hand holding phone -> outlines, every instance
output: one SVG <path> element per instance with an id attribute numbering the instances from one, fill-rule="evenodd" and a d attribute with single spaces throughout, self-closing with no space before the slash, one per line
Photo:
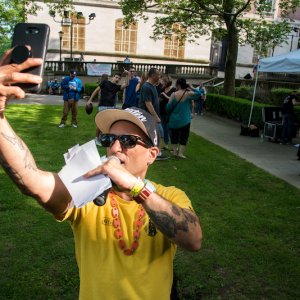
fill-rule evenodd
<path id="1" fill-rule="evenodd" d="M 16 86 L 12 86 L 12 84 L 21 83 L 29 83 L 33 85 L 39 85 L 42 81 L 42 77 L 26 73 L 22 73 L 22 71 L 31 68 L 36 67 L 42 64 L 42 59 L 28 59 L 24 62 L 20 64 L 10 64 L 13 49 L 9 49 L 5 54 L 0 61 L 0 115 L 2 115 L 5 110 L 7 103 L 11 97 L 21 98 L 20 99 L 25 97 L 25 92 L 20 87 Z"/>
<path id="2" fill-rule="evenodd" d="M 50 29 L 47 24 L 31 23 L 18 23 L 15 27 L 13 36 L 12 45 L 13 51 L 11 56 L 12 60 L 11 63 L 19 64 L 25 61 L 30 57 L 35 58 L 42 58 L 43 62 L 40 66 L 35 67 L 22 71 L 25 73 L 29 73 L 34 75 L 43 76 L 44 65 L 47 49 L 49 37 Z M 38 93 L 41 89 L 41 84 L 16 84 L 27 92 Z"/>

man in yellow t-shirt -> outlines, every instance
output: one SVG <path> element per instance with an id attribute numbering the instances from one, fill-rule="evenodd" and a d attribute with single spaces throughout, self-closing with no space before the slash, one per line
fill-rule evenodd
<path id="1" fill-rule="evenodd" d="M 137 108 L 130 108 L 126 110 L 105 110 L 96 115 L 96 124 L 102 133 L 100 140 L 103 146 L 107 147 L 108 161 L 85 175 L 89 177 L 104 173 L 112 180 L 113 186 L 107 197 L 105 206 L 97 206 L 92 202 L 80 208 L 73 208 L 71 195 L 57 174 L 38 169 L 32 156 L 24 142 L 18 137 L 9 124 L 4 113 L 7 100 L 12 96 L 22 98 L 26 95 L 17 87 L 9 87 L 10 82 L 23 82 L 40 83 L 41 77 L 20 73 L 24 69 L 42 64 L 40 60 L 29 59 L 20 65 L 2 66 L 10 61 L 10 50 L 0 62 L 0 107 L 0 163 L 23 193 L 33 197 L 59 220 L 67 220 L 71 223 L 75 238 L 76 256 L 80 274 L 80 299 L 110 299 L 169 299 L 171 290 L 173 262 L 176 246 L 192 251 L 198 251 L 201 246 L 202 233 L 198 218 L 192 209 L 191 204 L 185 193 L 174 187 L 165 187 L 151 182 L 145 179 L 148 167 L 154 162 L 159 151 L 159 136 L 155 120 L 146 112 Z"/>
<path id="2" fill-rule="evenodd" d="M 201 242 L 201 230 L 197 216 L 193 212 L 190 201 L 184 192 L 174 187 L 165 187 L 145 180 L 147 168 L 154 162 L 159 150 L 158 146 L 159 138 L 157 126 L 153 117 L 143 110 L 134 107 L 123 110 L 106 110 L 98 113 L 95 122 L 102 133 L 99 138 L 102 146 L 107 147 L 107 155 L 115 159 L 110 159 L 108 163 L 88 173 L 87 177 L 102 173 L 107 174 L 112 180 L 114 185 L 107 197 L 105 206 L 97 206 L 92 202 L 81 208 L 70 208 L 65 214 L 55 216 L 60 220 L 67 220 L 71 222 L 75 240 L 76 255 L 80 274 L 80 299 L 170 299 L 170 294 L 173 278 L 173 260 L 177 245 L 190 250 L 199 250 Z"/>

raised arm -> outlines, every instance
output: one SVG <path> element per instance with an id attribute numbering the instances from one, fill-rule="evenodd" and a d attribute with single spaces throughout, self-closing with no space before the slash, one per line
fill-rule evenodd
<path id="1" fill-rule="evenodd" d="M 142 204 L 150 218 L 161 232 L 165 235 L 173 242 L 182 248 L 191 251 L 198 251 L 201 247 L 202 236 L 202 232 L 198 216 L 194 212 L 189 209 L 181 207 L 163 198 L 156 193 L 152 193 Z"/>
<path id="2" fill-rule="evenodd" d="M 129 79 L 130 74 L 128 70 L 124 69 L 124 72 L 126 75 L 125 79 L 121 86 L 121 90 L 124 90 L 129 84 L 130 77 Z"/>
<path id="3" fill-rule="evenodd" d="M 25 143 L 17 135 L 9 124 L 4 114 L 8 99 L 12 97 L 24 98 L 25 94 L 23 90 L 16 86 L 10 86 L 10 84 L 17 83 L 39 83 L 43 80 L 38 76 L 22 73 L 20 72 L 31 67 L 38 66 L 43 62 L 39 59 L 29 59 L 21 64 L 9 64 L 11 49 L 4 56 L 0 63 L 0 154 L 0 163 L 6 172 L 23 193 L 36 199 L 43 206 L 48 210 L 56 214 L 64 212 L 67 208 L 71 199 L 70 195 L 64 185 L 59 178 L 58 175 L 43 171 L 38 169 L 33 157 Z"/>
<path id="4" fill-rule="evenodd" d="M 141 203 L 149 216 L 158 229 L 170 240 L 182 248 L 191 251 L 197 251 L 201 248 L 202 232 L 198 216 L 191 210 L 187 208 L 183 208 L 165 199 L 157 193 L 153 192 L 148 197 L 148 198 Z M 111 159 L 104 164 L 91 171 L 86 174 L 86 177 L 90 177 L 100 173 L 108 175 L 114 183 L 119 191 L 124 191 L 122 197 L 132 198 L 130 195 L 130 191 L 136 183 L 138 179 L 130 173 L 120 164 L 113 159 Z M 185 200 L 186 196 L 184 193 L 178 190 L 176 198 L 183 198 L 179 200 Z"/>
<path id="5" fill-rule="evenodd" d="M 135 90 L 137 92 L 139 92 L 141 85 L 141 81 L 139 82 L 138 83 Z"/>
<path id="6" fill-rule="evenodd" d="M 168 100 L 170 100 L 171 94 L 169 97 L 164 91 L 163 93 L 162 91 L 161 96 Z"/>

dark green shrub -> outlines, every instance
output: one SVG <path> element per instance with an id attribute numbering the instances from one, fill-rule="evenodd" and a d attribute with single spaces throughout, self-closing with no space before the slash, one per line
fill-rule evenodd
<path id="1" fill-rule="evenodd" d="M 298 125 L 299 128 L 300 124 L 300 107 L 296 106 L 295 108 L 294 106 L 295 120 L 295 121 Z"/>
<path id="2" fill-rule="evenodd" d="M 92 96 L 91 95 L 96 88 L 97 88 L 98 84 L 99 83 L 85 83 L 84 86 L 84 94 L 88 96 Z"/>
<path id="3" fill-rule="evenodd" d="M 275 88 L 277 89 L 272 89 L 271 91 L 272 103 L 277 106 L 282 106 L 283 101 L 293 90 L 285 88 Z"/>
<path id="4" fill-rule="evenodd" d="M 251 107 L 251 101 L 244 99 L 214 94 L 209 94 L 207 97 L 207 109 L 217 114 L 231 119 L 236 120 L 244 124 L 248 124 L 249 120 L 250 113 Z M 253 108 L 251 123 L 255 123 L 258 127 L 262 128 L 264 124 L 262 120 L 262 107 L 267 105 L 255 102 Z"/>
<path id="5" fill-rule="evenodd" d="M 236 87 L 235 90 L 235 95 L 237 98 L 241 98 L 245 99 L 252 100 L 253 94 L 253 90 L 254 90 L 252 86 L 239 86 L 241 87 Z"/>
<path id="6" fill-rule="evenodd" d="M 221 86 L 207 86 L 205 87 L 208 93 L 219 94 L 224 94 L 224 89 L 223 85 L 219 85 Z"/>
<path id="7" fill-rule="evenodd" d="M 248 124 L 249 120 L 250 113 L 251 107 L 251 101 L 244 99 L 215 94 L 208 94 L 206 102 L 207 108 L 210 111 L 216 113 L 221 116 L 236 120 L 244 124 Z M 263 128 L 264 124 L 262 120 L 262 108 L 266 106 L 274 106 L 271 105 L 254 102 L 252 115 L 251 122 L 257 125 L 258 127 Z M 300 124 L 300 107 L 294 106 L 296 123 Z"/>
<path id="8" fill-rule="evenodd" d="M 257 87 L 256 93 L 255 96 L 255 101 L 261 103 L 273 105 L 276 105 L 272 103 L 271 95 L 269 90 L 264 89 Z"/>
<path id="9" fill-rule="evenodd" d="M 235 97 L 238 98 L 246 99 L 252 101 L 254 89 L 254 85 L 242 85 L 240 86 L 235 88 Z M 270 93 L 270 92 L 264 89 L 257 87 L 256 93 L 255 96 L 255 101 L 260 103 L 271 104 L 272 104 Z M 209 87 L 208 92 L 210 93 L 224 95 L 223 86 L 220 86 L 216 87 Z"/>

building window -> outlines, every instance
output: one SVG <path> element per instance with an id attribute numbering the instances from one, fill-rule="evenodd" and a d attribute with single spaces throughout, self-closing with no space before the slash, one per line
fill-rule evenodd
<path id="1" fill-rule="evenodd" d="M 186 41 L 180 41 L 178 38 L 178 34 L 176 34 L 177 31 L 181 31 L 181 25 L 177 24 L 173 24 L 172 29 L 172 34 L 168 35 L 165 36 L 164 41 L 164 56 L 167 57 L 177 58 L 182 59 L 184 58 L 185 42 Z"/>
<path id="2" fill-rule="evenodd" d="M 72 38 L 72 47 L 73 51 L 85 51 L 85 19 L 86 18 L 82 17 L 79 19 L 76 18 L 76 16 L 72 16 L 72 26 L 70 21 L 62 24 L 63 37 L 62 40 L 62 49 L 66 50 L 70 50 L 70 46 L 71 40 Z M 71 34 L 71 29 L 72 31 L 72 37 Z"/>
<path id="3" fill-rule="evenodd" d="M 256 8 L 257 12 L 262 11 L 260 12 L 264 12 L 268 14 L 272 14 L 274 13 L 274 9 L 275 1 L 273 0 L 258 0 L 256 4 Z"/>
<path id="4" fill-rule="evenodd" d="M 220 40 L 218 39 L 213 35 L 211 39 L 210 61 L 210 66 L 218 67 L 220 71 L 224 71 L 225 69 L 226 59 L 228 47 L 228 41 L 227 37 L 224 37 Z"/>
<path id="5" fill-rule="evenodd" d="M 136 53 L 137 43 L 137 31 L 138 27 L 137 23 L 132 24 L 131 23 L 127 29 L 123 25 L 123 19 L 117 19 L 115 23 L 115 51 L 118 52 L 129 53 L 134 54 Z"/>

